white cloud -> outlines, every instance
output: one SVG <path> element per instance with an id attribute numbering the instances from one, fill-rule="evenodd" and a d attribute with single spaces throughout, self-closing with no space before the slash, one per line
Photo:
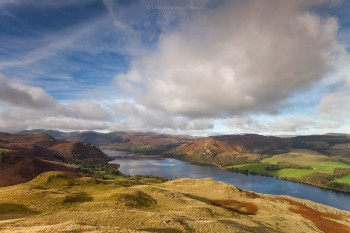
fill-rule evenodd
<path id="1" fill-rule="evenodd" d="M 76 100 L 72 101 L 67 101 L 65 105 L 66 109 L 66 115 L 71 116 L 77 118 L 87 119 L 94 120 L 109 120 L 110 116 L 110 113 L 101 106 L 101 105 L 94 101 L 90 100 Z"/>
<path id="2" fill-rule="evenodd" d="M 27 107 L 25 108 L 44 109 L 48 109 L 48 108 L 52 109 L 59 108 L 59 104 L 41 88 L 35 87 L 26 86 L 18 83 L 9 83 L 2 74 L 0 77 L 0 101 L 16 106 Z"/>
<path id="3" fill-rule="evenodd" d="M 80 120 L 83 122 L 90 121 L 106 121 L 110 120 L 110 113 L 106 109 L 96 102 L 92 100 L 72 100 L 61 102 L 54 99 L 46 92 L 42 88 L 25 85 L 18 83 L 14 83 L 8 82 L 4 76 L 0 76 L 0 117 L 4 128 L 24 128 L 42 125 L 43 126 L 47 125 L 50 121 L 58 127 L 58 122 L 62 122 L 70 120 L 72 122 L 76 122 Z M 64 124 L 60 126 L 67 129 L 70 124 Z M 87 124 L 87 128 L 93 127 Z M 92 125 L 101 125 L 99 124 L 93 123 Z M 45 119 L 49 119 L 45 124 Z M 54 117 L 56 121 L 52 120 Z"/>
<path id="4" fill-rule="evenodd" d="M 330 94 L 326 96 L 322 99 L 317 107 L 317 109 L 322 115 L 331 119 L 343 121 L 347 121 L 348 123 L 350 116 L 350 92 L 338 92 L 336 93 Z"/>
<path id="5" fill-rule="evenodd" d="M 186 117 L 180 116 L 175 116 L 158 110 L 145 108 L 144 106 L 131 102 L 123 102 L 117 103 L 114 106 L 119 119 L 125 119 L 124 124 L 128 129 L 141 130 L 143 131 L 159 129 L 182 130 L 203 130 L 208 129 L 213 127 L 212 123 L 212 119 L 190 119 Z"/>
<path id="6" fill-rule="evenodd" d="M 287 104 L 289 96 L 297 91 L 304 90 L 322 79 L 333 67 L 334 59 L 344 51 L 336 39 L 338 27 L 337 19 L 331 17 L 323 18 L 308 9 L 326 1 L 279 1 L 275 0 L 263 1 L 225 1 L 221 7 L 195 15 L 189 20 L 184 20 L 179 28 L 161 34 L 156 51 L 143 57 L 134 59 L 129 72 L 115 77 L 121 88 L 133 93 L 137 102 L 146 107 L 173 114 L 191 117 L 222 117 L 249 112 L 257 112 L 274 113 Z"/>
<path id="7" fill-rule="evenodd" d="M 295 115 L 284 115 L 273 118 L 274 119 L 268 118 L 267 119 L 256 117 L 234 117 L 221 120 L 226 127 L 226 133 L 249 133 L 253 132 L 263 134 L 270 134 L 274 135 L 283 134 L 289 134 L 293 135 L 300 134 L 321 134 L 331 132 L 342 127 L 342 123 L 328 119 L 323 119 L 319 116 Z"/>

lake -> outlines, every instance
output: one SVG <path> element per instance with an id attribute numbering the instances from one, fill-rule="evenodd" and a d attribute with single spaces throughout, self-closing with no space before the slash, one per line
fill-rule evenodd
<path id="1" fill-rule="evenodd" d="M 210 178 L 234 185 L 240 188 L 266 194 L 287 195 L 309 200 L 342 209 L 350 211 L 350 193 L 341 192 L 323 189 L 313 186 L 269 177 L 253 175 L 248 175 L 226 171 L 212 165 L 206 165 L 179 160 L 171 158 L 166 158 L 159 155 L 150 155 L 134 154 L 126 152 L 110 150 L 103 150 L 104 153 L 115 158 L 111 163 L 115 163 L 120 164 L 120 171 L 125 174 L 136 175 L 148 175 L 159 176 L 169 178 Z"/>

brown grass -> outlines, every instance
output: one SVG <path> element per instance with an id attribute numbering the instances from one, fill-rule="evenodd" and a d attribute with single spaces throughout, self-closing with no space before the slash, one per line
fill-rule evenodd
<path id="1" fill-rule="evenodd" d="M 225 208 L 226 209 L 232 211 L 236 213 L 250 215 L 255 215 L 258 210 L 257 206 L 255 204 L 248 202 L 239 201 L 235 200 L 211 200 L 211 203 L 216 206 Z"/>
<path id="2" fill-rule="evenodd" d="M 322 211 L 341 215 L 324 214 L 320 217 L 317 211 L 306 208 L 295 198 L 295 203 L 277 199 L 271 195 L 258 194 L 260 198 L 253 199 L 245 196 L 255 197 L 255 195 L 226 184 L 209 179 L 194 180 L 190 179 L 173 180 L 165 183 L 157 184 L 150 182 L 149 178 L 131 177 L 105 181 L 91 178 L 80 178 L 70 177 L 60 172 L 49 172 L 42 175 L 29 183 L 8 187 L 0 188 L 0 232 L 8 233 L 17 232 L 117 232 L 208 232 L 219 233 L 240 232 L 285 232 L 292 233 L 321 232 L 313 222 L 323 221 L 326 226 L 318 227 L 326 232 L 349 232 L 346 226 L 341 225 L 350 222 L 341 222 L 340 218 L 344 220 L 348 213 L 310 202 L 310 207 L 314 206 Z M 289 208 L 296 209 L 292 212 Z"/>
<path id="3" fill-rule="evenodd" d="M 248 191 L 243 191 L 243 193 L 244 193 L 246 197 L 253 199 L 257 198 L 261 198 L 259 197 L 261 196 L 256 193 Z"/>
<path id="4" fill-rule="evenodd" d="M 317 228 L 326 233 L 350 233 L 350 227 L 349 227 L 333 220 L 344 220 L 350 217 L 348 216 L 337 215 L 335 214 L 329 213 L 325 213 L 315 210 L 300 203 L 286 198 L 276 198 L 276 199 L 287 202 L 291 205 L 294 206 L 289 208 L 289 210 L 302 216 L 302 217 L 311 221 L 317 226 Z"/>

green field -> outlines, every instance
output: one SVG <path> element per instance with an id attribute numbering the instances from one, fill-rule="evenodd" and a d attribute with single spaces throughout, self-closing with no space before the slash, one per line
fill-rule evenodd
<path id="1" fill-rule="evenodd" d="M 289 168 L 283 169 L 276 171 L 270 171 L 266 170 L 266 167 L 270 165 L 266 163 L 253 163 L 255 164 L 240 165 L 229 167 L 232 168 L 237 168 L 240 170 L 246 170 L 250 172 L 253 172 L 264 175 L 291 178 L 296 178 L 298 179 L 304 177 L 304 176 L 315 172 L 314 170 L 297 169 Z"/>
<path id="2" fill-rule="evenodd" d="M 302 180 L 304 177 L 314 173 L 320 173 L 324 174 L 333 175 L 334 169 L 337 168 L 350 168 L 350 165 L 337 161 L 331 158 L 314 151 L 306 150 L 294 150 L 288 153 L 276 155 L 270 158 L 264 159 L 259 163 L 239 165 L 227 167 L 236 170 L 244 172 L 254 173 L 271 176 L 274 176 L 282 178 L 291 178 L 299 180 Z M 267 170 L 266 168 L 273 164 L 277 164 L 281 162 L 287 162 L 294 165 L 299 166 L 305 167 L 305 169 L 297 168 L 284 168 L 277 170 Z M 350 184 L 350 174 L 343 177 L 334 180 L 334 181 L 343 183 Z M 311 169 L 306 169 L 306 167 L 313 168 Z"/>
<path id="3" fill-rule="evenodd" d="M 292 152 L 284 154 L 274 156 L 270 158 L 265 159 L 261 161 L 262 163 L 275 164 L 279 162 L 284 161 L 299 165 L 305 166 L 309 166 L 314 168 L 314 172 L 318 171 L 319 172 L 323 172 L 328 174 L 332 174 L 335 168 L 339 167 L 350 168 L 350 165 L 340 162 L 333 160 L 326 156 L 318 153 L 314 151 L 306 150 L 293 150 Z M 302 170 L 301 168 L 296 170 Z"/>
<path id="4" fill-rule="evenodd" d="M 338 179 L 334 180 L 336 182 L 348 184 L 350 184 L 350 174 L 348 175 Z"/>

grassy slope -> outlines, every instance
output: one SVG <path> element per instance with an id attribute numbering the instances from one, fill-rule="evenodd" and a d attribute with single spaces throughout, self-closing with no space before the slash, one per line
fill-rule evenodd
<path id="1" fill-rule="evenodd" d="M 50 172 L 42 175 L 29 183 L 8 187 L 0 188 L 0 232 L 176 232 L 312 232 L 316 232 L 320 229 L 329 233 L 339 230 L 343 232 L 350 232 L 349 212 L 343 211 L 306 201 L 288 198 L 279 198 L 269 195 L 259 195 L 241 190 L 230 185 L 210 179 L 195 180 L 191 179 L 182 179 L 161 183 L 159 180 L 139 177 L 123 178 L 110 181 L 105 181 L 88 178 L 74 178 L 62 173 Z"/>
<path id="2" fill-rule="evenodd" d="M 253 172 L 265 175 L 301 179 L 307 175 L 309 175 L 318 172 L 329 174 L 333 174 L 334 169 L 339 167 L 344 168 L 350 168 L 350 165 L 340 162 L 334 160 L 324 155 L 318 153 L 314 151 L 306 150 L 294 150 L 289 153 L 284 154 L 276 155 L 270 158 L 264 159 L 259 163 L 234 166 L 230 168 L 237 168 L 240 170 L 248 170 L 249 172 Z M 271 164 L 275 164 L 284 161 L 303 166 L 309 166 L 313 168 L 313 170 L 287 168 L 275 171 L 269 171 L 265 168 Z M 337 179 L 336 181 L 340 180 L 344 183 L 350 184 L 350 179 L 343 178 L 345 179 Z"/>
<path id="3" fill-rule="evenodd" d="M 335 180 L 337 182 L 341 183 L 350 184 L 350 174 L 348 175 Z"/>
<path id="4" fill-rule="evenodd" d="M 277 155 L 267 159 L 262 160 L 263 163 L 276 164 L 281 161 L 285 161 L 304 166 L 309 166 L 315 168 L 314 170 L 319 171 L 326 172 L 324 173 L 332 174 L 335 168 L 339 167 L 350 168 L 350 165 L 340 162 L 334 160 L 327 156 L 318 153 L 318 152 L 307 150 L 295 150 L 290 153 L 285 154 L 281 155 Z M 300 170 L 302 169 L 298 169 L 296 170 Z"/>

